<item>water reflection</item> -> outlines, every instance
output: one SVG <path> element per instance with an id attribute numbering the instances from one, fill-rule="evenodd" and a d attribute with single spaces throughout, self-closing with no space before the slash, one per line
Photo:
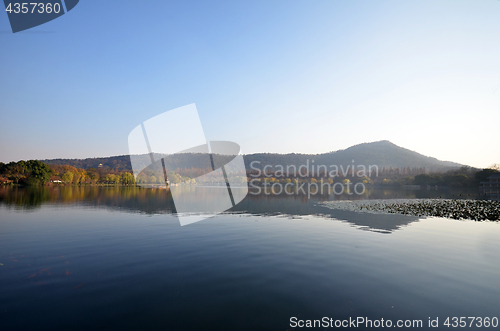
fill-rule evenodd
<path id="1" fill-rule="evenodd" d="M 171 213 L 176 211 L 169 191 L 162 189 L 116 186 L 103 187 L 95 186 L 62 186 L 60 187 L 0 187 L 0 204 L 15 208 L 19 210 L 30 210 L 40 208 L 43 204 L 56 205 L 80 205 L 125 210 L 133 212 L 141 212 L 149 214 L 166 213 Z"/>
<path id="2" fill-rule="evenodd" d="M 55 329 L 74 330 L 135 330 L 139 329 L 200 330 L 290 330 L 290 316 L 313 320 L 328 316 L 337 319 L 347 319 L 362 316 L 372 319 L 418 319 L 439 318 L 442 323 L 447 316 L 497 316 L 500 296 L 499 223 L 460 221 L 438 218 L 421 219 L 399 215 L 378 215 L 330 210 L 317 205 L 320 200 L 338 198 L 331 196 L 317 196 L 309 200 L 301 196 L 249 195 L 228 214 L 181 228 L 173 215 L 152 215 L 174 211 L 168 191 L 125 187 L 61 187 L 40 189 L 0 188 L 0 294 L 1 330 Z M 417 192 L 375 190 L 364 198 L 414 196 Z M 288 217 L 262 216 L 266 214 L 292 215 Z M 373 231 L 391 233 L 383 236 Z M 346 221 L 333 221 L 331 217 Z"/>
<path id="3" fill-rule="evenodd" d="M 264 190 L 258 194 L 252 190 L 243 201 L 228 211 L 234 213 L 247 213 L 257 215 L 283 215 L 296 216 L 317 215 L 327 218 L 333 218 L 343 220 L 363 229 L 389 233 L 413 222 L 418 221 L 419 217 L 399 215 L 380 215 L 366 214 L 340 210 L 332 210 L 317 204 L 321 201 L 342 200 L 434 198 L 449 198 L 474 197 L 475 191 L 455 191 L 415 190 L 368 188 L 364 195 L 354 195 L 316 194 L 309 197 L 305 194 L 289 194 L 283 193 L 279 195 L 272 194 L 269 188 Z M 104 187 L 94 186 L 27 187 L 13 187 L 0 187 L 0 204 L 19 210 L 33 210 L 45 205 L 74 205 L 125 211 L 134 213 L 157 214 L 170 214 L 176 212 L 170 191 L 165 189 L 117 186 Z M 210 201 L 213 190 L 186 186 L 176 188 L 186 195 L 194 194 L 203 195 L 203 199 Z M 192 211 L 198 211 L 195 205 Z"/>

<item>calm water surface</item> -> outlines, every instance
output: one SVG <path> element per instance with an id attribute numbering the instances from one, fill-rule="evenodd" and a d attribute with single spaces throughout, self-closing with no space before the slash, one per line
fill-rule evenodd
<path id="1" fill-rule="evenodd" d="M 440 330 L 445 317 L 462 316 L 500 317 L 500 224 L 495 222 L 479 222 L 394 215 L 378 215 L 332 210 L 317 205 L 318 201 L 344 197 L 316 197 L 310 200 L 300 196 L 249 196 L 230 213 L 180 228 L 167 192 L 135 188 L 103 188 L 91 187 L 36 190 L 0 189 L 0 330 L 290 330 L 290 317 L 307 320 L 325 317 L 342 320 L 361 316 L 369 319 L 422 320 L 426 329 L 429 317 L 440 319 Z M 469 193 L 374 190 L 363 198 L 458 196 Z"/>

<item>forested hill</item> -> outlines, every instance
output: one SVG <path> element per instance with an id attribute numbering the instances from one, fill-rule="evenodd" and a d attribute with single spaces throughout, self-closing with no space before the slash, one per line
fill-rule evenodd
<path id="1" fill-rule="evenodd" d="M 441 161 L 398 146 L 388 141 L 379 141 L 377 142 L 365 143 L 353 146 L 346 149 L 328 153 L 320 154 L 281 154 L 267 153 L 251 154 L 243 156 L 248 170 L 251 170 L 250 165 L 253 161 L 259 161 L 253 163 L 253 167 L 263 168 L 266 165 L 282 165 L 286 167 L 288 165 L 294 165 L 298 166 L 303 165 L 309 160 L 309 164 L 314 160 L 314 165 L 342 165 L 346 166 L 353 163 L 357 165 L 376 165 L 380 168 L 402 168 L 406 167 L 415 168 L 424 168 L 429 171 L 444 171 L 456 167 L 460 167 L 463 165 L 457 163 L 446 161 Z M 70 165 L 79 168 L 87 169 L 92 168 L 105 167 L 117 170 L 131 170 L 130 160 L 128 155 L 110 157 L 79 159 L 61 159 L 41 160 L 50 165 Z M 190 157 L 187 155 L 179 155 L 179 167 L 196 168 L 195 157 Z"/>
<path id="2" fill-rule="evenodd" d="M 244 157 L 247 164 L 256 160 L 261 162 L 261 166 L 282 164 L 283 165 L 291 164 L 300 165 L 313 160 L 316 165 L 342 165 L 346 166 L 352 164 L 369 166 L 370 165 L 376 165 L 380 168 L 403 168 L 407 167 L 414 168 L 424 168 L 427 170 L 444 171 L 449 169 L 464 166 L 462 164 L 446 161 L 441 161 L 433 157 L 429 157 L 399 146 L 385 140 L 352 146 L 346 149 L 328 153 L 312 155 L 302 154 L 253 154 Z"/>
<path id="3" fill-rule="evenodd" d="M 118 170 L 131 170 L 130 156 L 126 155 L 122 155 L 120 156 L 116 156 L 96 158 L 78 159 L 54 159 L 40 160 L 43 162 L 50 165 L 69 165 L 74 167 L 83 169 L 96 168 L 100 166 Z"/>

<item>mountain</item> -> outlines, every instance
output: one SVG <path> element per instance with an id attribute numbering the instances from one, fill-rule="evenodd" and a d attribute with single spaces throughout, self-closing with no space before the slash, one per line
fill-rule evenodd
<path id="1" fill-rule="evenodd" d="M 364 143 L 350 147 L 344 150 L 321 154 L 285 154 L 267 153 L 249 154 L 244 156 L 246 168 L 251 171 L 251 163 L 253 168 L 257 168 L 261 169 L 267 165 L 275 166 L 280 165 L 284 166 L 291 165 L 299 166 L 304 165 L 309 161 L 310 165 L 314 159 L 314 165 L 329 165 L 345 166 L 354 164 L 367 166 L 371 165 L 375 165 L 381 168 L 401 168 L 405 167 L 416 168 L 424 168 L 433 171 L 444 171 L 449 169 L 463 166 L 462 164 L 446 161 L 441 161 L 435 158 L 423 155 L 396 145 L 386 140 L 368 143 Z M 49 165 L 70 165 L 79 168 L 87 169 L 92 167 L 96 168 L 100 166 L 107 167 L 118 170 L 131 170 L 130 160 L 128 155 L 110 157 L 79 159 L 61 159 L 41 160 Z M 189 155 L 179 155 L 178 163 L 179 167 L 193 168 L 197 167 L 196 157 L 189 157 Z"/>
<path id="2" fill-rule="evenodd" d="M 304 154 L 252 154 L 245 157 L 245 161 L 249 163 L 253 161 L 260 161 L 263 167 L 268 164 L 273 165 L 281 164 L 283 165 L 292 164 L 299 165 L 304 164 L 308 159 L 311 163 L 313 159 L 316 165 L 342 165 L 346 166 L 351 164 L 368 166 L 371 165 L 376 165 L 380 168 L 401 168 L 405 167 L 416 168 L 425 168 L 428 170 L 446 170 L 452 168 L 464 166 L 462 164 L 446 161 L 441 161 L 435 158 L 426 156 L 394 144 L 389 141 L 385 140 L 368 143 L 364 143 L 350 147 L 346 149 L 328 153 L 312 155 Z"/>

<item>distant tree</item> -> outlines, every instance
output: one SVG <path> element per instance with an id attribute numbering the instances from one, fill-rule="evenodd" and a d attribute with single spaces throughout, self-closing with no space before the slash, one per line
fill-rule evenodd
<path id="1" fill-rule="evenodd" d="M 80 183 L 80 182 L 82 179 L 81 173 L 78 171 L 77 171 L 73 173 L 73 183 L 76 184 Z"/>
<path id="2" fill-rule="evenodd" d="M 425 185 L 429 183 L 430 179 L 431 176 L 427 174 L 420 174 L 414 177 L 414 184 L 419 185 Z"/>
<path id="3" fill-rule="evenodd" d="M 496 173 L 499 173 L 499 171 L 495 169 L 486 168 L 475 173 L 474 177 L 476 181 L 476 183 L 478 186 L 480 182 L 482 182 L 486 181 L 488 177 Z"/>
<path id="4" fill-rule="evenodd" d="M 174 172 L 169 172 L 167 177 L 170 183 L 180 183 L 182 180 L 181 176 L 178 174 Z"/>
<path id="5" fill-rule="evenodd" d="M 31 160 L 27 162 L 26 163 L 26 168 L 29 173 L 29 177 L 34 179 L 38 181 L 42 185 L 49 181 L 51 176 L 52 172 L 49 166 L 46 164 L 40 161 L 36 160 Z"/>
<path id="6" fill-rule="evenodd" d="M 452 187 L 463 187 L 467 186 L 468 180 L 469 180 L 468 176 L 467 176 L 463 174 L 455 174 L 447 178 L 448 185 Z"/>
<path id="7" fill-rule="evenodd" d="M 86 180 L 88 176 L 86 171 L 83 169 L 79 169 L 78 167 L 76 173 L 75 171 L 75 176 L 78 176 L 78 180 L 75 180 L 74 178 L 74 182 L 79 183 L 84 183 Z"/>
<path id="8" fill-rule="evenodd" d="M 462 174 L 467 175 L 473 172 L 473 168 L 468 166 L 463 166 L 459 168 L 457 172 L 458 174 Z"/>
<path id="9" fill-rule="evenodd" d="M 6 165 L 6 174 L 8 178 L 14 181 L 14 183 L 18 183 L 23 179 L 27 177 L 26 161 L 20 161 L 18 162 L 10 162 L 10 163 Z"/>
<path id="10" fill-rule="evenodd" d="M 73 180 L 74 175 L 72 171 L 66 171 L 62 176 L 61 178 L 63 182 L 71 183 Z"/>
<path id="11" fill-rule="evenodd" d="M 94 184 L 98 181 L 100 177 L 99 174 L 95 168 L 90 168 L 86 170 L 87 174 L 87 178 Z"/>
<path id="12" fill-rule="evenodd" d="M 113 184 L 118 185 L 120 181 L 120 177 L 118 175 L 112 174 L 107 174 L 104 178 L 105 181 L 111 184 Z"/>
<path id="13" fill-rule="evenodd" d="M 414 182 L 414 177 L 413 177 L 407 176 L 409 177 L 403 177 L 400 181 L 401 185 L 408 185 Z"/>
<path id="14" fill-rule="evenodd" d="M 147 175 L 142 172 L 137 176 L 136 181 L 138 183 L 143 184 L 148 182 Z"/>
<path id="15" fill-rule="evenodd" d="M 121 174 L 121 176 L 120 180 L 122 184 L 130 185 L 135 183 L 134 177 L 131 173 L 127 172 L 125 172 Z"/>

